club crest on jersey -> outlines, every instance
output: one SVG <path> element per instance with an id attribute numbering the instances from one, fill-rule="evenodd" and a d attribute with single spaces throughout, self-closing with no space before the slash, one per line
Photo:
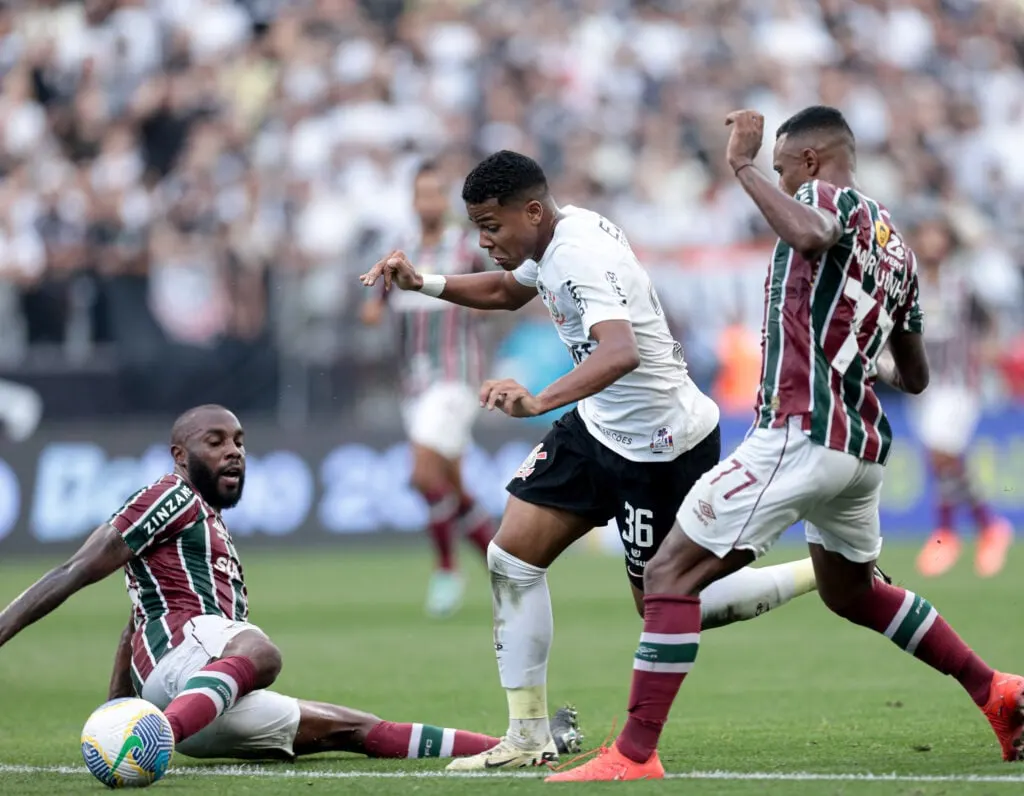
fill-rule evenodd
<path id="1" fill-rule="evenodd" d="M 542 300 L 549 312 L 553 321 L 556 325 L 561 326 L 566 322 L 567 317 L 558 310 L 556 297 L 552 291 L 545 287 L 542 283 L 538 282 L 537 287 Z"/>
<path id="2" fill-rule="evenodd" d="M 888 243 L 891 235 L 891 230 L 882 220 L 877 220 L 875 223 L 875 231 L 876 239 L 880 247 L 884 249 Z"/>
<path id="3" fill-rule="evenodd" d="M 524 480 L 535 472 L 537 461 L 545 461 L 548 457 L 547 452 L 543 450 L 543 442 L 534 448 L 526 458 L 517 471 L 514 477 Z"/>
<path id="4" fill-rule="evenodd" d="M 672 452 L 674 445 L 672 428 L 668 426 L 663 426 L 655 430 L 652 434 L 650 445 L 650 449 L 652 453 L 657 454 Z"/>

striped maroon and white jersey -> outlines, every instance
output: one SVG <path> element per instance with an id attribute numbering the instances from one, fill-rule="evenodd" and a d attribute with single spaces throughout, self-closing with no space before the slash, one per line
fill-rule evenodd
<path id="1" fill-rule="evenodd" d="M 133 495 L 108 521 L 120 534 L 134 555 L 125 568 L 128 593 L 133 605 L 135 631 L 132 642 L 132 676 L 138 692 L 160 658 L 182 641 L 184 625 L 192 618 L 202 615 L 220 616 L 235 621 L 248 621 L 248 599 L 241 563 L 230 536 L 219 514 L 178 474 L 169 474 Z"/>
<path id="2" fill-rule="evenodd" d="M 388 295 L 389 306 L 398 315 L 403 387 L 409 394 L 417 394 L 433 384 L 444 381 L 462 382 L 477 386 L 483 377 L 484 366 L 479 316 L 472 310 L 413 291 L 392 290 Z M 445 228 L 438 245 L 425 248 L 419 239 L 402 248 L 420 273 L 446 275 L 465 274 L 485 270 L 485 264 L 475 241 L 475 235 L 455 224 Z"/>
<path id="3" fill-rule="evenodd" d="M 975 321 L 973 307 L 975 300 L 974 292 L 960 266 L 952 261 L 947 261 L 934 270 L 922 269 L 920 276 L 920 300 L 923 311 L 928 315 L 928 325 L 923 337 L 928 360 L 932 386 L 951 386 L 977 389 L 980 376 L 977 358 L 973 353 L 979 337 L 979 325 Z"/>
<path id="4" fill-rule="evenodd" d="M 801 417 L 803 429 L 815 443 L 852 454 L 867 461 L 885 463 L 892 441 L 891 428 L 873 388 L 873 365 L 894 327 L 915 333 L 923 333 L 916 259 L 894 226 L 887 209 L 855 190 L 815 180 L 802 186 L 795 198 L 836 217 L 843 231 L 837 243 L 815 260 L 807 260 L 781 239 L 776 244 L 766 284 L 764 324 L 762 334 L 763 370 L 757 405 L 757 427 L 782 427 L 789 417 Z"/>

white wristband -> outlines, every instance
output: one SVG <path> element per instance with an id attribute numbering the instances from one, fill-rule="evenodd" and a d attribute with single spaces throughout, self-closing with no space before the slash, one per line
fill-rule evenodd
<path id="1" fill-rule="evenodd" d="M 442 275 L 426 274 L 421 276 L 423 284 L 419 292 L 432 297 L 439 298 L 444 290 L 446 285 L 446 278 Z"/>

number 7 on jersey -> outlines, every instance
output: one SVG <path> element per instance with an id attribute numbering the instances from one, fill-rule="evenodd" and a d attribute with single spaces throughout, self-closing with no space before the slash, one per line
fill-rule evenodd
<path id="1" fill-rule="evenodd" d="M 722 500 L 729 500 L 740 492 L 758 483 L 756 476 L 748 470 L 736 459 L 731 459 L 727 468 L 720 470 L 716 476 L 708 482 L 712 485 L 716 484 L 724 478 L 728 477 L 726 484 L 731 486 L 722 496 Z"/>

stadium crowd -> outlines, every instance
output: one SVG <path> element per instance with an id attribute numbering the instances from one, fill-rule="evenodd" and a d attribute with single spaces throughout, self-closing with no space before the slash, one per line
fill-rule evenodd
<path id="1" fill-rule="evenodd" d="M 692 246 L 727 266 L 736 248 L 767 237 L 757 215 L 724 166 L 725 114 L 736 107 L 757 107 L 773 125 L 797 107 L 820 101 L 842 108 L 859 138 L 859 175 L 866 190 L 884 200 L 906 227 L 938 216 L 951 226 L 979 297 L 1000 317 L 999 332 L 1008 350 L 1024 328 L 1024 162 L 1016 153 L 1024 123 L 1024 7 L 999 0 L 508 0 L 499 4 L 468 0 L 238 0 L 42 0 L 2 4 L 0 16 L 0 360 L 13 378 L 34 363 L 87 365 L 107 350 L 127 380 L 159 361 L 176 374 L 166 386 L 152 376 L 127 408 L 159 408 L 223 371 L 230 375 L 224 392 L 206 396 L 244 409 L 272 394 L 280 358 L 318 367 L 386 356 L 392 343 L 385 332 L 356 328 L 357 275 L 395 235 L 411 226 L 410 176 L 423 157 L 439 157 L 454 185 L 480 155 L 504 147 L 534 155 L 545 165 L 558 199 L 604 211 L 623 227 L 654 270 L 673 276 L 679 295 L 668 300 L 701 382 L 715 378 L 720 335 L 755 326 L 761 306 L 737 308 L 735 291 L 698 286 L 718 274 L 690 267 Z M 763 258 L 738 272 L 755 298 L 763 281 Z"/>

